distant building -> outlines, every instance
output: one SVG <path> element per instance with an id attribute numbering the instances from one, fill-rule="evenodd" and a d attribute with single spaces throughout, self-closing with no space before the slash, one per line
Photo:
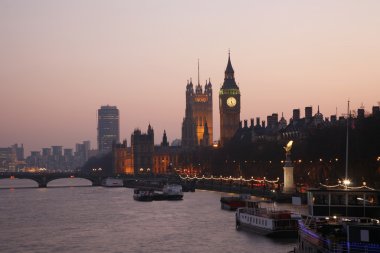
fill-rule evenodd
<path id="1" fill-rule="evenodd" d="M 0 148 L 0 171 L 11 171 L 13 172 L 22 170 L 25 166 L 24 155 L 24 150 L 23 145 L 22 143 L 20 147 L 18 144 L 15 144 L 10 147 Z"/>
<path id="2" fill-rule="evenodd" d="M 106 106 L 102 106 L 98 111 L 98 129 L 97 127 L 98 133 L 97 137 L 98 143 L 98 151 L 101 153 L 106 153 L 112 151 L 112 147 L 113 143 L 119 143 L 119 111 L 116 106 Z"/>
<path id="3" fill-rule="evenodd" d="M 54 156 L 58 156 L 56 157 L 61 156 L 62 156 L 62 148 L 64 147 L 60 146 L 52 146 L 52 155 Z"/>
<path id="4" fill-rule="evenodd" d="M 127 146 L 127 140 L 124 140 L 123 143 L 119 144 L 115 144 L 113 147 L 113 159 L 114 173 L 117 174 L 124 174 L 133 175 L 134 173 L 131 148 Z"/>
<path id="5" fill-rule="evenodd" d="M 134 174 L 148 173 L 152 173 L 153 165 L 154 141 L 154 130 L 149 123 L 148 129 L 146 134 L 140 131 L 142 130 L 136 129 L 131 136 L 131 145 L 132 163 Z"/>
<path id="6" fill-rule="evenodd" d="M 12 171 L 12 172 L 16 171 L 16 163 L 17 159 L 15 150 L 10 147 L 5 147 L 7 148 L 0 148 L 0 171 Z"/>
<path id="7" fill-rule="evenodd" d="M 52 152 L 51 154 L 51 148 L 42 148 L 42 155 L 45 156 L 51 156 Z"/>
<path id="8" fill-rule="evenodd" d="M 309 107 L 305 107 L 305 121 L 308 122 L 306 123 L 311 122 L 313 116 L 312 113 L 312 106 L 307 106 Z"/>
<path id="9" fill-rule="evenodd" d="M 380 117 L 380 106 L 373 106 L 372 109 L 372 115 L 375 117 Z"/>
<path id="10" fill-rule="evenodd" d="M 74 155 L 75 163 L 75 167 L 81 167 L 90 157 L 95 156 L 96 156 L 96 153 L 92 154 L 91 152 L 91 148 L 90 141 L 84 141 L 81 143 L 77 143 L 75 146 L 75 151 Z"/>
<path id="11" fill-rule="evenodd" d="M 363 119 L 365 116 L 365 112 L 364 108 L 359 108 L 357 111 L 357 118 L 359 119 Z"/>
<path id="12" fill-rule="evenodd" d="M 300 109 L 293 109 L 293 117 L 292 118 L 293 122 L 300 120 Z"/>
<path id="13" fill-rule="evenodd" d="M 213 135 L 213 118 L 212 95 L 212 85 L 210 81 L 206 82 L 204 88 L 200 85 L 199 78 L 199 64 L 198 67 L 198 83 L 194 91 L 192 80 L 186 84 L 186 103 L 185 116 L 183 120 L 182 127 L 182 147 L 189 148 L 205 144 L 212 145 Z M 207 142 L 204 141 L 205 137 L 204 135 L 207 130 Z M 206 130 L 205 126 L 208 128 Z"/>
<path id="14" fill-rule="evenodd" d="M 240 116 L 241 99 L 239 87 L 236 83 L 234 74 L 234 70 L 232 66 L 229 53 L 227 66 L 225 71 L 225 75 L 224 82 L 219 92 L 219 100 L 220 122 L 220 144 L 223 146 L 232 139 L 236 132 L 239 128 Z"/>
<path id="15" fill-rule="evenodd" d="M 115 144 L 113 148 L 113 154 L 114 172 L 117 174 L 132 174 L 136 175 L 141 174 L 163 174 L 170 173 L 179 168 L 179 155 L 181 150 L 181 146 L 169 146 L 167 138 L 166 131 L 164 131 L 162 141 L 160 146 L 154 146 L 154 133 L 153 129 L 149 124 L 147 133 L 143 133 L 138 129 L 135 130 L 131 136 L 131 147 L 127 147 L 127 142 L 125 139 L 122 144 Z"/>
<path id="16" fill-rule="evenodd" d="M 24 159 L 24 148 L 22 143 L 20 147 L 18 144 L 15 144 L 11 146 L 15 151 L 17 160 L 19 161 L 23 161 Z"/>

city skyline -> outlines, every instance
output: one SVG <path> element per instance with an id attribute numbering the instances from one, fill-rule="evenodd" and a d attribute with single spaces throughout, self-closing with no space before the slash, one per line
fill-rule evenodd
<path id="1" fill-rule="evenodd" d="M 273 113 L 283 114 L 289 120 L 294 108 L 302 109 L 310 104 L 315 112 L 318 105 L 325 117 L 333 115 L 338 107 L 338 116 L 346 112 L 346 101 L 350 98 L 352 109 L 359 108 L 363 104 L 368 112 L 380 99 L 380 75 L 377 68 L 380 64 L 380 38 L 376 33 L 380 23 L 380 3 L 376 1 L 326 1 L 315 3 L 302 3 L 287 1 L 279 3 L 264 1 L 239 1 L 232 6 L 227 1 L 182 3 L 168 1 L 154 2 L 120 2 L 106 3 L 98 1 L 68 1 L 64 3 L 5 1 L 0 3 L 0 30 L 3 35 L 0 44 L 0 84 L 2 92 L 0 103 L 2 120 L 0 146 L 9 146 L 15 143 L 24 143 L 26 152 L 56 145 L 70 147 L 82 140 L 90 140 L 94 147 L 96 142 L 96 111 L 103 105 L 115 105 L 120 111 L 120 138 L 129 140 L 134 128 L 143 128 L 150 123 L 156 131 L 155 143 L 159 143 L 165 128 L 170 142 L 181 137 L 181 125 L 185 110 L 185 88 L 188 79 L 197 80 L 197 59 L 200 58 L 200 82 L 203 86 L 210 77 L 215 98 L 223 82 L 225 66 L 229 47 L 237 81 L 241 91 L 241 119 L 259 118 L 264 119 Z M 213 100 L 215 140 L 219 139 L 219 117 L 218 100 Z"/>

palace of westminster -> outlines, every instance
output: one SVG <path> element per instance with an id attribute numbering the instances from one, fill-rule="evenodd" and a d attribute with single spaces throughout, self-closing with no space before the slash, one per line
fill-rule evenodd
<path id="1" fill-rule="evenodd" d="M 114 169 L 116 173 L 131 174 L 146 173 L 163 174 L 169 172 L 174 169 L 182 170 L 187 169 L 191 171 L 195 170 L 190 157 L 184 158 L 182 154 L 200 147 L 213 147 L 213 111 L 212 107 L 213 99 L 212 85 L 209 79 L 203 88 L 199 81 L 199 73 L 198 76 L 198 84 L 194 86 L 191 79 L 186 86 L 186 104 L 185 115 L 182 125 L 182 133 L 181 144 L 169 146 L 167 139 L 166 132 L 164 131 L 162 142 L 160 146 L 154 146 L 154 129 L 149 125 L 146 133 L 142 133 L 141 130 L 135 130 L 131 136 L 131 147 L 128 147 L 126 140 L 121 144 L 114 145 L 113 150 Z M 220 130 L 221 136 L 219 145 L 223 146 L 231 140 L 239 128 L 240 124 L 240 91 L 235 80 L 233 67 L 229 56 L 225 74 L 224 82 L 219 92 L 220 124 Z"/>
<path id="2" fill-rule="evenodd" d="M 315 128 L 327 127 L 332 125 L 345 124 L 345 118 L 332 115 L 329 119 L 323 117 L 319 110 L 314 114 L 311 106 L 305 107 L 305 118 L 300 118 L 300 109 L 294 109 L 292 118 L 288 124 L 284 117 L 279 118 L 277 113 L 267 116 L 267 121 L 262 121 L 258 118 L 250 120 L 250 127 L 247 120 L 240 121 L 241 97 L 240 91 L 235 79 L 234 71 L 229 54 L 223 85 L 219 91 L 220 135 L 220 140 L 217 144 L 213 142 L 213 111 L 212 107 L 213 99 L 212 85 L 209 79 L 203 88 L 199 81 L 199 63 L 198 67 L 198 83 L 194 86 L 191 79 L 186 84 L 186 107 L 182 125 L 182 137 L 180 142 L 170 147 L 164 130 L 161 145 L 154 145 L 154 129 L 149 125 L 146 133 L 142 133 L 141 130 L 135 130 L 131 137 L 131 147 L 127 147 L 127 141 L 113 146 L 114 172 L 118 174 L 136 174 L 143 173 L 164 174 L 176 170 L 197 173 L 201 169 L 192 159 L 191 152 L 203 147 L 216 148 L 222 147 L 231 142 L 254 142 L 260 140 L 296 139 L 305 137 L 310 129 Z M 356 119 L 365 118 L 365 112 L 361 107 L 357 112 Z M 380 116 L 379 106 L 373 106 L 372 115 Z"/>
<path id="3" fill-rule="evenodd" d="M 53 171 L 62 171 L 81 167 L 91 157 L 112 152 L 113 172 L 117 174 L 164 174 L 176 170 L 196 172 L 201 168 L 193 164 L 191 153 L 202 148 L 219 148 L 227 145 L 231 142 L 250 143 L 261 140 L 287 140 L 307 137 L 311 129 L 331 126 L 345 123 L 345 118 L 334 115 L 326 119 L 320 112 L 318 107 L 317 113 L 313 115 L 312 106 L 305 107 L 305 117 L 300 117 L 300 109 L 294 109 L 292 117 L 288 123 L 283 116 L 279 119 L 277 112 L 267 116 L 266 120 L 261 121 L 259 117 L 250 120 L 250 124 L 248 127 L 248 120 L 240 121 L 241 97 L 240 91 L 235 79 L 234 71 L 229 54 L 223 84 L 219 91 L 220 135 L 220 139 L 218 143 L 213 142 L 213 90 L 209 79 L 203 88 L 199 81 L 199 63 L 198 67 L 198 82 L 195 86 L 190 78 L 186 84 L 186 107 L 182 125 L 182 138 L 169 145 L 165 131 L 164 131 L 161 145 L 154 145 L 154 130 L 150 124 L 145 134 L 137 128 L 131 135 L 131 142 L 129 147 L 126 140 L 119 144 L 119 111 L 116 106 L 103 106 L 98 110 L 97 145 L 97 150 L 90 149 L 90 141 L 85 141 L 81 144 L 76 144 L 76 150 L 64 149 L 60 146 L 52 146 L 52 148 L 44 148 L 40 151 L 32 151 L 30 156 L 24 159 L 23 146 L 19 147 L 16 143 L 13 147 L 0 148 L 0 171 L 12 171 L 25 170 L 25 168 L 42 168 Z M 364 108 L 357 109 L 355 120 L 366 117 Z M 379 106 L 373 106 L 370 116 L 380 117 Z"/>

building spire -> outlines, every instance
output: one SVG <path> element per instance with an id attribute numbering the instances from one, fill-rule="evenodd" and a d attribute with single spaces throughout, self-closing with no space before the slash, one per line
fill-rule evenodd
<path id="1" fill-rule="evenodd" d="M 230 56 L 230 52 L 229 50 L 228 57 L 228 61 L 225 73 L 225 77 L 229 79 L 234 79 L 234 72 L 231 62 Z"/>
<path id="2" fill-rule="evenodd" d="M 198 59 L 198 86 L 200 84 L 200 80 L 199 67 L 199 57 Z"/>
<path id="3" fill-rule="evenodd" d="M 225 72 L 225 77 L 224 82 L 222 88 L 225 89 L 239 89 L 235 81 L 234 72 L 234 70 L 232 66 L 230 54 L 230 50 L 228 53 L 228 61 L 227 66 Z"/>

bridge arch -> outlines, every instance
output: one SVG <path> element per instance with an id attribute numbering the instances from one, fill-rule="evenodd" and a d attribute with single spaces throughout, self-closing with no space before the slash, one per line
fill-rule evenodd
<path id="1" fill-rule="evenodd" d="M 47 181 L 47 187 L 53 187 L 72 186 L 91 186 L 93 185 L 93 181 L 87 178 L 79 177 L 68 177 L 64 178 L 54 178 L 50 180 Z"/>

